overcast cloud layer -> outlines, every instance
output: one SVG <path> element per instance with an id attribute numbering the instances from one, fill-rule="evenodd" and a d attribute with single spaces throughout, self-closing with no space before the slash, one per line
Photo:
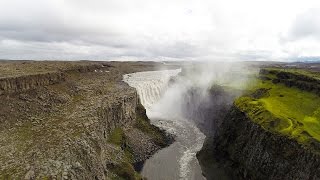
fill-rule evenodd
<path id="1" fill-rule="evenodd" d="M 204 60 L 278 60 L 305 59 L 309 57 L 320 57 L 320 0 L 167 0 L 156 1 L 148 0 L 13 0 L 0 0 L 0 59 L 61 59 L 70 60 L 81 59 L 104 60 Z"/>

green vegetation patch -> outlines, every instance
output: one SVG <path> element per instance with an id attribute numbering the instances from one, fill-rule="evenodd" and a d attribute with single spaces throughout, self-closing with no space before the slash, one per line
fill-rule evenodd
<path id="1" fill-rule="evenodd" d="M 109 142 L 116 145 L 120 146 L 124 143 L 125 139 L 125 136 L 123 130 L 120 128 L 115 128 L 111 133 L 108 139 L 108 143 Z"/>
<path id="2" fill-rule="evenodd" d="M 268 80 L 272 79 L 273 84 L 274 83 L 281 83 L 289 87 L 296 87 L 304 91 L 308 91 L 316 94 L 320 96 L 320 73 L 318 72 L 312 72 L 302 69 L 288 69 L 272 68 L 268 68 L 266 69 L 261 69 L 260 74 L 260 79 L 264 80 Z"/>
<path id="3" fill-rule="evenodd" d="M 133 155 L 131 147 L 128 144 L 127 139 L 125 135 L 125 134 L 121 128 L 115 128 L 111 133 L 109 136 L 108 141 L 108 142 L 121 147 L 125 154 L 126 160 L 127 161 L 131 163 L 133 163 Z"/>
<path id="4" fill-rule="evenodd" d="M 109 136 L 108 141 L 109 142 L 115 145 L 120 146 L 123 151 L 124 151 L 125 157 L 123 160 L 123 162 L 119 162 L 119 164 L 113 164 L 115 163 L 107 164 L 107 168 L 113 173 L 117 175 L 117 176 L 112 179 L 119 180 L 137 180 L 142 179 L 141 175 L 135 171 L 133 165 L 132 166 L 133 160 L 133 155 L 132 150 L 128 144 L 127 141 L 125 134 L 121 128 L 115 128 L 111 133 Z"/>
<path id="5" fill-rule="evenodd" d="M 271 73 L 263 75 L 271 79 L 265 80 L 267 78 L 263 78 L 256 81 L 248 87 L 248 93 L 235 101 L 235 105 L 242 111 L 246 113 L 248 117 L 258 124 L 259 124 L 264 128 L 268 130 L 281 133 L 297 140 L 301 143 L 307 144 L 320 141 L 320 97 L 315 93 L 304 91 L 295 87 L 289 87 L 281 83 L 273 83 L 274 74 Z"/>
<path id="6" fill-rule="evenodd" d="M 136 172 L 131 164 L 127 162 L 123 162 L 119 164 L 107 164 L 107 168 L 112 172 L 118 176 L 114 178 L 112 179 L 119 180 L 138 180 L 142 179 L 141 175 Z"/>
<path id="7" fill-rule="evenodd" d="M 276 75 L 283 72 L 289 75 L 300 75 L 311 78 L 315 79 L 320 80 L 320 72 L 316 72 L 305 70 L 307 69 L 290 68 L 266 68 L 261 70 L 267 73 L 264 74 L 267 74 L 269 76 Z"/>
<path id="8" fill-rule="evenodd" d="M 117 176 L 111 179 L 119 180 L 135 180 L 142 179 L 141 175 L 135 171 L 132 164 L 133 162 L 133 155 L 132 150 L 128 144 L 127 141 L 125 134 L 121 128 L 115 128 L 110 134 L 108 140 L 108 142 L 121 147 L 121 148 L 124 152 L 125 156 L 121 161 L 123 161 L 116 164 L 113 163 L 107 164 L 107 168 L 113 173 Z"/>

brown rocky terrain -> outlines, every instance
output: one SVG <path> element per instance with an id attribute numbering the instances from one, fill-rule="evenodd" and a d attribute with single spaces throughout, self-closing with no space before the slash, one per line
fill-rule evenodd
<path id="1" fill-rule="evenodd" d="M 117 179 L 121 178 L 128 179 L 137 179 L 142 178 L 133 169 L 132 163 L 144 160 L 161 147 L 166 146 L 167 140 L 164 132 L 151 125 L 145 115 L 145 111 L 142 110 L 136 90 L 130 87 L 122 81 L 122 75 L 138 71 L 153 70 L 157 69 L 160 64 L 150 62 L 146 63 L 138 62 L 49 62 L 23 61 L 5 61 L 0 63 L 0 179 Z"/>

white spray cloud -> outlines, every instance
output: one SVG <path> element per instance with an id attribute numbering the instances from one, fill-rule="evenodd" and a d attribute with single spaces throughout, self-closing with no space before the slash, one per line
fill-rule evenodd
<path id="1" fill-rule="evenodd" d="M 221 103 L 226 103 L 223 98 L 210 96 L 210 89 L 215 84 L 234 85 L 234 81 L 238 81 L 244 82 L 244 78 L 240 78 L 232 73 L 244 68 L 238 63 L 200 63 L 194 64 L 190 63 L 186 63 L 181 74 L 177 75 L 181 69 L 143 72 L 139 72 L 127 75 L 124 75 L 124 81 L 137 89 L 141 102 L 147 110 L 147 114 L 153 123 L 162 128 L 175 135 L 176 142 L 167 149 L 174 148 L 170 150 L 175 154 L 178 160 L 179 168 L 178 177 L 181 179 L 194 179 L 193 172 L 200 168 L 196 160 L 196 153 L 200 150 L 205 138 L 204 129 L 199 130 L 199 123 L 207 122 L 208 128 L 213 127 L 210 119 L 216 115 L 214 111 L 209 112 L 210 117 L 203 115 L 201 111 L 205 112 L 213 109 Z M 151 158 L 151 162 L 156 162 L 157 166 L 147 166 L 147 174 L 154 171 L 158 171 L 162 172 L 161 164 L 166 164 L 171 162 L 162 162 L 165 154 L 160 153 Z M 170 174 L 172 178 L 175 175 Z M 196 177 L 197 180 L 202 177 Z M 214 131 L 212 128 L 210 131 Z"/>
<path id="2" fill-rule="evenodd" d="M 182 71 L 181 74 L 176 77 L 171 85 L 169 85 L 162 97 L 157 103 L 153 105 L 153 111 L 158 114 L 151 114 L 152 116 L 156 116 L 168 118 L 183 119 L 187 117 L 186 113 L 193 113 L 189 111 L 198 111 L 200 106 L 207 104 L 208 106 L 212 105 L 212 101 L 217 101 L 217 99 L 211 99 L 210 95 L 210 91 L 214 85 L 228 86 L 235 88 L 242 88 L 246 86 L 247 82 L 247 75 L 246 71 L 248 67 L 240 63 L 222 63 L 202 62 L 204 63 L 190 64 L 185 66 Z M 191 106 L 195 109 L 186 109 L 187 106 Z M 196 95 L 196 98 L 191 97 Z"/>

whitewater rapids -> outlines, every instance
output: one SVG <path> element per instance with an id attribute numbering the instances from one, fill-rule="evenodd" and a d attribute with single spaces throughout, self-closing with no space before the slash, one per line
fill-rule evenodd
<path id="1" fill-rule="evenodd" d="M 202 175 L 200 166 L 196 158 L 196 154 L 202 147 L 205 137 L 203 133 L 198 129 L 192 120 L 185 119 L 179 112 L 182 112 L 179 108 L 179 98 L 183 98 L 181 90 L 174 89 L 174 86 L 169 86 L 170 78 L 177 75 L 182 70 L 178 69 L 176 70 L 150 71 L 133 73 L 124 75 L 123 80 L 129 84 L 132 87 L 136 88 L 142 105 L 146 108 L 147 114 L 153 124 L 175 135 L 175 142 L 168 147 L 159 151 L 144 163 L 144 164 L 141 174 L 148 179 L 157 180 L 177 180 L 175 179 L 191 180 L 195 179 L 198 180 L 205 179 Z"/>

